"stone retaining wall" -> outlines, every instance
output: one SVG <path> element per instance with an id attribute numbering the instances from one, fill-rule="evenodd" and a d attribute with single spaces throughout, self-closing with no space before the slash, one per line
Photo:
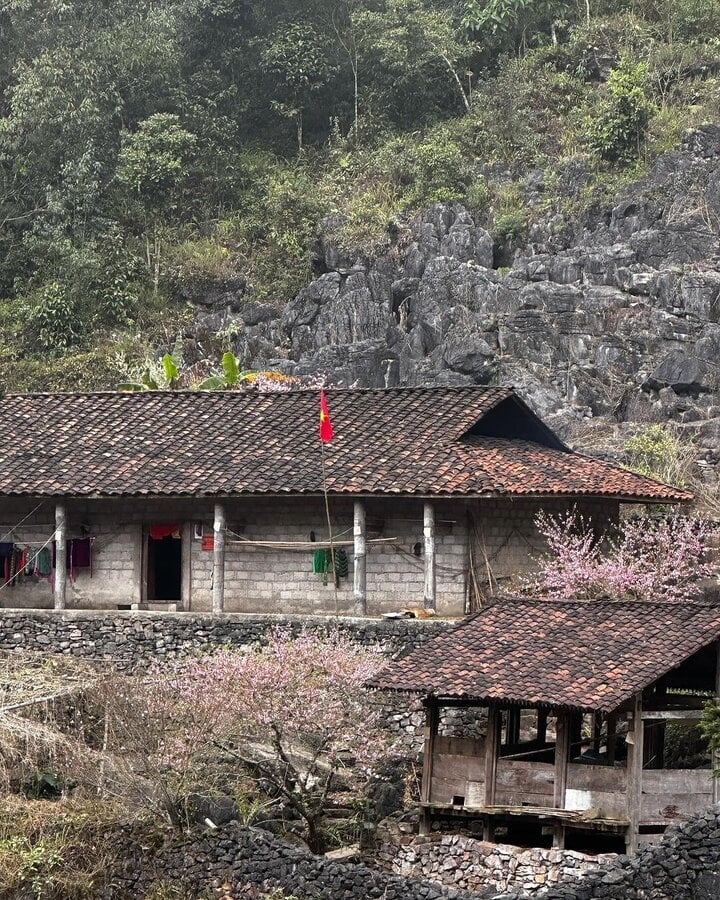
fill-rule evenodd
<path id="1" fill-rule="evenodd" d="M 377 852 L 378 862 L 389 871 L 408 877 L 420 878 L 475 892 L 492 887 L 496 892 L 510 889 L 522 891 L 523 896 L 534 896 L 546 892 L 548 887 L 569 879 L 575 879 L 600 870 L 605 865 L 611 865 L 618 857 L 614 854 L 591 856 L 576 852 L 537 848 L 524 849 L 509 845 L 491 843 L 456 834 L 419 836 L 399 842 L 385 843 Z"/>
<path id="2" fill-rule="evenodd" d="M 124 671 L 131 671 L 144 667 L 153 659 L 170 659 L 195 650 L 224 645 L 247 647 L 262 643 L 271 629 L 281 627 L 297 634 L 303 629 L 326 634 L 335 628 L 354 642 L 391 658 L 414 649 L 454 624 L 448 620 L 392 620 L 319 616 L 288 616 L 264 614 L 228 614 L 220 616 L 205 614 L 137 611 L 45 610 L 1 610 L 0 615 L 0 650 L 18 649 L 52 652 L 105 661 Z"/>
<path id="3" fill-rule="evenodd" d="M 163 841 L 150 840 L 140 827 L 122 832 L 123 862 L 109 874 L 108 885 L 102 896 L 107 900 L 126 900 L 148 896 L 158 885 L 182 887 L 201 896 L 244 896 L 243 889 L 248 883 L 265 890 L 279 889 L 302 900 L 364 900 L 369 897 L 390 900 L 522 900 L 527 897 L 551 900 L 716 900 L 720 895 L 720 806 L 686 823 L 669 829 L 660 844 L 646 846 L 633 858 L 608 854 L 592 857 L 570 851 L 530 850 L 488 844 L 468 838 L 444 836 L 438 840 L 407 846 L 398 852 L 394 873 L 383 872 L 364 864 L 345 863 L 314 855 L 263 832 L 231 824 L 212 831 L 188 834 L 168 833 Z M 497 891 L 499 874 L 509 889 Z M 223 893 L 220 885 L 230 885 Z"/>
<path id="4" fill-rule="evenodd" d="M 489 843 L 459 835 L 416 837 L 382 845 L 377 854 L 378 861 L 392 873 L 437 883 L 500 900 L 523 900 L 528 897 L 549 900 L 667 900 L 717 900 L 720 896 L 720 809 L 720 805 L 685 823 L 668 828 L 661 841 L 644 847 L 633 857 L 611 854 L 591 856 L 575 852 L 534 848 L 528 849 Z"/>
<path id="5" fill-rule="evenodd" d="M 265 891 L 280 890 L 301 900 L 363 900 L 370 897 L 391 900 L 475 900 L 469 896 L 452 888 L 379 872 L 361 864 L 344 863 L 327 858 L 314 856 L 308 851 L 282 841 L 263 832 L 234 825 L 229 825 L 204 834 L 170 835 L 159 849 L 140 829 L 137 833 L 124 832 L 122 836 L 124 861 L 109 877 L 109 882 L 102 895 L 105 900 L 135 900 L 149 896 L 160 896 L 159 887 L 165 888 L 164 896 L 174 896 L 170 890 L 181 888 L 188 894 L 200 897 L 243 897 L 246 886 L 253 885 Z"/>

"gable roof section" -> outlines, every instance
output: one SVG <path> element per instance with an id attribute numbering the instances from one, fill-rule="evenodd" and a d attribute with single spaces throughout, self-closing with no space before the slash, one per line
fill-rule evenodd
<path id="1" fill-rule="evenodd" d="M 74 496 L 171 495 L 317 494 L 323 489 L 318 423 L 319 406 L 317 391 L 258 394 L 253 392 L 170 392 L 7 395 L 0 402 L 0 495 Z M 610 496 L 628 500 L 669 501 L 688 499 L 692 495 L 611 464 L 572 453 L 543 424 L 534 437 L 548 437 L 545 443 L 471 434 L 487 413 L 501 406 L 523 408 L 518 422 L 539 421 L 509 388 L 452 387 L 375 390 L 327 390 L 336 437 L 325 449 L 328 491 L 335 494 L 473 495 Z"/>
<path id="2" fill-rule="evenodd" d="M 720 638 L 720 607 L 696 603 L 649 603 L 637 601 L 543 601 L 513 598 L 500 600 L 387 667 L 375 680 L 372 686 L 387 690 L 420 692 L 445 697 L 457 697 L 554 706 L 609 712 L 701 649 Z"/>

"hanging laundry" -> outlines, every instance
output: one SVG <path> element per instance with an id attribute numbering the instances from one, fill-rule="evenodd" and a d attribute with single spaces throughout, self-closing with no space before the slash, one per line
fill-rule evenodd
<path id="1" fill-rule="evenodd" d="M 78 569 L 90 569 L 90 576 L 92 579 L 92 547 L 93 539 L 89 537 L 83 538 L 75 538 L 70 540 L 68 546 L 68 563 L 71 581 L 75 581 Z"/>
<path id="2" fill-rule="evenodd" d="M 66 564 L 71 580 L 74 581 L 79 569 L 90 569 L 90 575 L 92 578 L 92 546 L 94 538 L 88 537 L 83 538 L 74 538 L 67 541 L 66 546 Z M 57 569 L 57 551 L 56 544 L 53 540 L 52 545 L 52 569 Z"/>
<path id="3" fill-rule="evenodd" d="M 331 553 L 326 549 L 318 549 L 313 552 L 312 564 L 313 568 L 313 573 L 322 575 L 322 584 L 327 586 L 328 580 L 328 573 L 331 567 Z"/>
<path id="4" fill-rule="evenodd" d="M 335 573 L 336 579 L 347 578 L 349 573 L 349 565 L 347 553 L 343 548 L 334 550 L 335 564 Z"/>
<path id="5" fill-rule="evenodd" d="M 33 574 L 41 578 L 50 578 L 53 566 L 52 559 L 51 548 L 46 546 L 40 549 L 34 557 L 34 565 Z"/>
<path id="6" fill-rule="evenodd" d="M 169 537 L 180 538 L 180 525 L 175 523 L 158 523 L 156 524 L 151 524 L 149 530 L 150 537 L 155 540 L 161 540 L 164 538 Z"/>

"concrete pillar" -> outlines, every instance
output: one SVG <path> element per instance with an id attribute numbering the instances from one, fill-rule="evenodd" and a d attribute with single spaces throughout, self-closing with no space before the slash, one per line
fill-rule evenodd
<path id="1" fill-rule="evenodd" d="M 367 545 L 365 508 L 362 501 L 354 501 L 354 526 L 353 530 L 354 540 L 354 598 L 355 612 L 360 615 L 367 615 Z"/>
<path id="2" fill-rule="evenodd" d="M 225 575 L 225 570 L 224 566 L 225 560 L 226 522 L 225 509 L 222 504 L 216 504 L 214 512 L 214 539 L 213 562 L 213 577 L 212 608 L 213 614 L 221 614 L 224 609 Z"/>
<path id="3" fill-rule="evenodd" d="M 424 606 L 428 609 L 435 609 L 436 601 L 436 556 L 435 533 L 435 517 L 433 504 L 428 502 L 424 506 L 424 521 L 423 529 L 424 541 L 424 560 L 425 564 L 424 583 Z"/>
<path id="4" fill-rule="evenodd" d="M 55 558 L 54 589 L 54 609 L 61 610 L 66 608 L 67 562 L 67 528 L 66 507 L 64 502 L 58 502 L 55 509 Z"/>

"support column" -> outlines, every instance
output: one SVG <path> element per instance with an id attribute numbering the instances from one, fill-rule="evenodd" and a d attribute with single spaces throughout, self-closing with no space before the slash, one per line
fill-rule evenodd
<path id="1" fill-rule="evenodd" d="M 498 760 L 500 744 L 502 715 L 496 703 L 491 703 L 488 708 L 488 714 L 485 747 L 485 806 L 495 806 L 497 760 Z M 489 815 L 484 821 L 484 828 L 483 837 L 486 842 L 494 838 L 493 818 Z"/>
<path id="2" fill-rule="evenodd" d="M 642 719 L 642 693 L 638 693 L 635 698 L 632 727 L 633 742 L 628 744 L 627 767 L 627 815 L 629 822 L 629 828 L 626 838 L 626 849 L 628 853 L 635 853 L 638 847 L 639 827 L 641 815 L 642 789 L 642 775 L 644 755 L 644 723 Z"/>
<path id="3" fill-rule="evenodd" d="M 607 718 L 606 731 L 606 755 L 607 757 L 606 764 L 611 766 L 615 764 L 616 748 L 617 716 L 611 713 Z"/>
<path id="4" fill-rule="evenodd" d="M 193 529 L 193 523 L 191 521 L 183 523 L 181 534 L 181 603 L 180 608 L 184 611 L 189 611 L 191 607 L 192 563 Z"/>
<path id="5" fill-rule="evenodd" d="M 439 723 L 439 708 L 436 699 L 429 696 L 425 701 L 425 711 L 426 715 L 425 724 L 422 779 L 421 788 L 421 804 L 429 804 L 431 799 L 435 741 L 437 736 Z M 425 834 L 429 833 L 430 819 L 429 810 L 423 805 L 421 814 L 420 833 Z"/>
<path id="6" fill-rule="evenodd" d="M 436 557 L 435 534 L 435 518 L 433 505 L 429 502 L 424 504 L 424 522 L 423 526 L 425 571 L 424 580 L 424 606 L 428 609 L 435 609 L 436 601 Z"/>
<path id="7" fill-rule="evenodd" d="M 716 698 L 720 696 L 720 641 L 716 645 L 716 662 L 715 685 L 715 692 Z M 712 776 L 712 780 L 713 784 L 712 788 L 713 798 L 713 804 L 720 802 L 720 778 Z M 720 769 L 720 751 L 716 750 L 713 753 L 711 765 L 713 773 Z"/>
<path id="8" fill-rule="evenodd" d="M 522 710 L 519 706 L 511 706 L 508 711 L 507 747 L 518 745 L 520 741 L 521 714 Z"/>
<path id="9" fill-rule="evenodd" d="M 66 608 L 67 560 L 67 529 L 66 508 L 65 503 L 61 502 L 56 505 L 55 512 L 55 562 L 54 585 L 54 609 L 61 610 Z"/>
<path id="10" fill-rule="evenodd" d="M 553 806 L 557 809 L 564 809 L 570 753 L 571 727 L 571 715 L 565 711 L 559 711 L 557 715 L 554 773 L 554 783 Z M 565 837 L 565 827 L 561 824 L 557 824 L 554 829 L 553 846 L 557 849 L 564 849 Z"/>
<path id="11" fill-rule="evenodd" d="M 214 536 L 213 571 L 212 611 L 214 615 L 222 614 L 224 607 L 225 579 L 225 569 L 224 564 L 225 558 L 226 522 L 224 505 L 216 503 L 214 513 Z"/>
<path id="12" fill-rule="evenodd" d="M 355 612 L 360 615 L 367 615 L 367 544 L 365 507 L 363 501 L 354 501 L 354 526 L 353 530 L 354 540 L 354 598 Z"/>
<path id="13" fill-rule="evenodd" d="M 548 709 L 543 707 L 544 708 L 538 708 L 537 713 L 537 741 L 540 746 L 545 744 L 547 739 L 547 731 Z"/>

